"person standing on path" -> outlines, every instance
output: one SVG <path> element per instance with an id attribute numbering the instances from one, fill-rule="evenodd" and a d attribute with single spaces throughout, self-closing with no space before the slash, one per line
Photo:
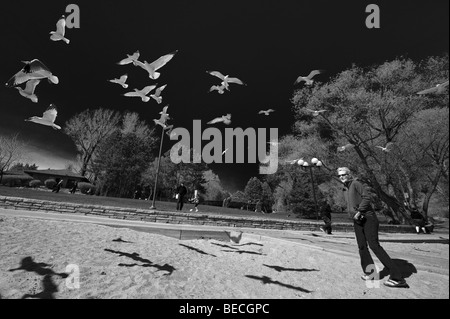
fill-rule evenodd
<path id="1" fill-rule="evenodd" d="M 176 209 L 181 211 L 183 207 L 184 203 L 184 198 L 187 193 L 187 189 L 183 182 L 181 182 L 176 191 L 177 197 L 177 204 Z"/>

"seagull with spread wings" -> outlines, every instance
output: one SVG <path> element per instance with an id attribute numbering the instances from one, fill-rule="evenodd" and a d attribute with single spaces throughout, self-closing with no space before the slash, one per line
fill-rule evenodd
<path id="1" fill-rule="evenodd" d="M 150 99 L 151 98 L 146 95 L 148 94 L 157 86 L 155 85 L 151 85 L 143 88 L 142 90 L 134 89 L 134 92 L 128 92 L 122 95 L 129 97 L 139 97 L 141 98 L 143 102 L 148 102 Z"/>
<path id="2" fill-rule="evenodd" d="M 127 58 L 125 58 L 118 62 L 117 64 L 122 65 L 126 65 L 132 63 L 136 66 L 137 66 L 137 62 L 140 55 L 139 49 L 138 51 L 137 51 L 131 55 L 127 54 Z"/>
<path id="3" fill-rule="evenodd" d="M 62 40 L 67 44 L 69 44 L 70 40 L 65 37 L 65 32 L 66 22 L 65 17 L 63 14 L 60 19 L 57 21 L 56 26 L 56 31 L 51 31 L 50 34 L 51 34 L 50 39 L 54 41 L 58 41 Z"/>
<path id="4" fill-rule="evenodd" d="M 24 88 L 23 90 L 20 86 L 15 87 L 23 97 L 30 99 L 32 102 L 36 103 L 38 102 L 38 98 L 36 94 L 34 92 L 36 87 L 40 82 L 41 81 L 37 79 L 33 79 L 26 82 L 25 90 Z"/>
<path id="5" fill-rule="evenodd" d="M 379 148 L 384 152 L 388 152 L 390 151 L 389 146 L 390 148 L 393 144 L 392 142 L 388 142 L 385 147 L 379 146 L 375 146 Z"/>
<path id="6" fill-rule="evenodd" d="M 128 76 L 126 73 L 125 75 L 122 75 L 118 80 L 117 78 L 109 80 L 110 82 L 115 83 L 120 85 L 124 88 L 128 88 L 128 84 L 126 84 L 126 83 Z"/>
<path id="7" fill-rule="evenodd" d="M 154 99 L 158 104 L 162 103 L 162 98 L 161 93 L 165 88 L 168 85 L 166 84 L 157 88 L 156 87 L 155 93 L 150 95 L 150 97 Z"/>
<path id="8" fill-rule="evenodd" d="M 209 74 L 217 77 L 222 80 L 221 85 L 222 86 L 227 90 L 229 90 L 229 83 L 233 83 L 241 85 L 246 85 L 243 81 L 235 77 L 229 77 L 229 75 L 223 75 L 221 72 L 217 71 L 205 71 Z"/>
<path id="9" fill-rule="evenodd" d="M 314 116 L 317 116 L 321 113 L 327 111 L 325 110 L 316 110 L 306 109 L 311 112 L 312 112 L 313 117 Z"/>
<path id="10" fill-rule="evenodd" d="M 449 81 L 448 81 L 438 84 L 434 87 L 417 92 L 417 94 L 421 95 L 430 94 L 439 94 L 443 93 L 446 88 L 449 84 Z"/>
<path id="11" fill-rule="evenodd" d="M 231 122 L 231 114 L 228 114 L 223 116 L 215 118 L 207 123 L 208 124 L 213 124 L 217 123 L 222 122 L 227 125 L 229 125 Z"/>
<path id="12" fill-rule="evenodd" d="M 272 109 L 267 109 L 269 110 L 261 110 L 257 113 L 259 114 L 263 114 L 267 116 L 272 112 L 276 111 Z"/>
<path id="13" fill-rule="evenodd" d="M 295 84 L 297 84 L 301 82 L 301 81 L 305 81 L 305 84 L 310 86 L 311 85 L 312 85 L 314 81 L 312 78 L 317 75 L 320 74 L 324 73 L 324 71 L 322 70 L 312 70 L 308 76 L 299 76 L 294 83 Z"/>
<path id="14" fill-rule="evenodd" d="M 24 121 L 30 121 L 35 123 L 44 125 L 49 126 L 56 130 L 60 130 L 62 128 L 54 123 L 57 115 L 57 111 L 55 106 L 52 104 L 50 104 L 50 107 L 44 112 L 42 117 L 34 116 L 27 119 Z"/>
<path id="15" fill-rule="evenodd" d="M 179 50 L 176 50 L 168 54 L 162 56 L 153 62 L 151 63 L 147 63 L 147 61 L 142 62 L 138 60 L 136 61 L 136 65 L 142 68 L 148 72 L 151 79 L 155 80 L 159 78 L 160 74 L 159 72 L 155 72 L 158 70 L 168 63 L 174 56 L 178 51 Z"/>
<path id="16" fill-rule="evenodd" d="M 33 79 L 42 79 L 47 78 L 50 82 L 54 84 L 58 84 L 59 80 L 57 76 L 53 75 L 51 71 L 40 61 L 38 59 L 34 59 L 31 61 L 21 61 L 26 64 L 22 69 L 9 79 L 5 86 L 12 87 L 16 86 Z"/>

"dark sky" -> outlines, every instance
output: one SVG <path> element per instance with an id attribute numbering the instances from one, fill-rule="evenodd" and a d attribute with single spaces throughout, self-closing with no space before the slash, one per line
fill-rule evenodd
<path id="1" fill-rule="evenodd" d="M 20 133 L 20 137 L 29 142 L 29 163 L 37 163 L 40 168 L 62 168 L 75 158 L 75 145 L 63 132 L 23 120 L 34 115 L 41 116 L 51 102 L 59 108 L 56 123 L 62 126 L 74 115 L 86 109 L 104 108 L 136 112 L 151 125 L 164 105 L 168 104 L 173 126 L 192 129 L 192 119 L 200 119 L 204 129 L 212 118 L 228 113 L 232 113 L 232 124 L 226 127 L 257 128 L 277 127 L 279 136 L 290 133 L 294 121 L 290 100 L 295 88 L 293 84 L 298 75 L 307 75 L 312 69 L 324 69 L 328 72 L 315 78 L 322 82 L 355 64 L 366 66 L 379 63 L 401 56 L 419 59 L 449 51 L 449 0 L 417 1 L 281 1 L 214 1 L 95 1 L 11 1 L 2 3 L 0 14 L 1 67 L 0 75 L 4 82 L 23 67 L 22 60 L 41 59 L 61 81 L 56 85 L 43 81 L 37 86 L 38 104 L 20 96 L 16 89 L 0 86 L 0 134 Z M 213 170 L 230 190 L 242 189 L 250 177 L 258 174 L 258 164 L 210 164 Z M 160 70 L 162 76 L 157 80 L 151 80 L 143 69 L 130 65 L 121 66 L 116 63 L 138 49 L 141 53 L 140 60 L 150 62 L 167 53 L 178 50 L 174 58 Z M 49 32 L 55 30 L 55 24 L 70 3 L 78 4 L 80 11 L 80 29 L 66 29 L 66 36 L 72 41 L 68 45 L 61 41 L 56 42 L 49 40 Z M 163 103 L 158 105 L 154 100 L 144 104 L 140 99 L 121 96 L 126 92 L 156 83 L 168 85 L 163 92 Z M 207 92 L 210 86 L 221 81 L 206 73 L 207 70 L 216 70 L 239 78 L 248 84 L 244 87 L 231 83 L 231 91 L 222 95 Z M 367 29 L 365 7 L 372 2 L 380 7 L 380 29 Z M 128 90 L 106 81 L 128 73 Z M 270 108 L 277 110 L 268 117 L 256 114 L 260 110 Z M 163 151 L 169 150 L 175 142 L 165 139 Z M 214 125 L 222 130 L 226 125 Z"/>

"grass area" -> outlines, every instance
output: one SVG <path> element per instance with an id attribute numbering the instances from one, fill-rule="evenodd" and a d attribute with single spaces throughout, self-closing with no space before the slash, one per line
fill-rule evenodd
<path id="1" fill-rule="evenodd" d="M 44 200 L 59 202 L 66 202 L 70 203 L 119 207 L 142 209 L 150 209 L 152 201 L 143 200 L 87 195 L 78 193 L 74 194 L 70 194 L 67 189 L 63 189 L 58 193 L 54 193 L 46 189 L 38 189 L 14 187 L 0 186 L 0 195 L 5 196 Z M 237 217 L 242 216 L 269 219 L 301 220 L 294 215 L 282 212 L 271 214 L 256 213 L 252 211 L 237 209 L 202 205 L 200 202 L 198 214 L 207 214 L 209 213 L 217 215 L 233 216 Z M 155 201 L 155 206 L 158 211 L 176 211 L 176 202 Z M 349 222 L 348 214 L 336 213 L 332 215 L 332 222 Z M 194 205 L 186 202 L 183 208 L 183 212 L 188 212 Z M 304 219 L 308 221 L 314 221 L 317 219 Z M 383 224 L 383 219 L 379 221 Z"/>

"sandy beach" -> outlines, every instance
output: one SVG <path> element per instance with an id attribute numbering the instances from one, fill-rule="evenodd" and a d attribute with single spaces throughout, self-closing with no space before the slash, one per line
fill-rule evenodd
<path id="1" fill-rule="evenodd" d="M 437 256 L 446 260 L 446 270 L 442 273 L 427 271 L 426 267 L 405 261 L 402 269 L 409 285 L 409 289 L 387 288 L 381 283 L 389 277 L 367 283 L 360 279 L 361 272 L 356 245 L 354 254 L 334 252 L 305 245 L 244 233 L 239 243 L 210 239 L 181 240 L 161 235 L 94 224 L 5 216 L 0 215 L 0 298 L 5 299 L 39 298 L 74 299 L 282 299 L 449 299 L 448 259 L 449 255 L 448 244 L 434 243 L 401 243 L 387 242 L 381 244 L 395 259 L 395 252 L 402 252 L 403 256 L 409 252 Z M 376 259 L 377 267 L 382 268 Z"/>

